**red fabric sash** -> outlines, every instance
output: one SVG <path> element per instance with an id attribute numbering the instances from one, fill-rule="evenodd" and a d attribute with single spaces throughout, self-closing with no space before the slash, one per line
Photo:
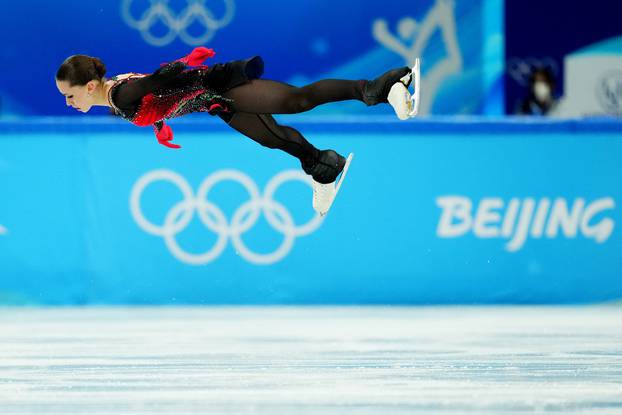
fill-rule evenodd
<path id="1" fill-rule="evenodd" d="M 151 93 L 144 96 L 141 101 L 138 112 L 132 122 L 134 124 L 138 126 L 144 126 L 153 125 L 159 143 L 170 148 L 180 148 L 179 145 L 171 143 L 173 136 L 172 129 L 162 121 L 175 110 L 180 102 L 196 97 L 206 90 L 198 90 L 178 99 L 173 103 L 167 102 L 156 97 Z M 214 56 L 215 52 L 211 49 L 204 47 L 197 47 L 189 54 L 175 61 L 176 62 L 182 62 L 190 66 L 201 66 L 205 60 Z M 162 124 L 159 128 L 155 123 Z"/>

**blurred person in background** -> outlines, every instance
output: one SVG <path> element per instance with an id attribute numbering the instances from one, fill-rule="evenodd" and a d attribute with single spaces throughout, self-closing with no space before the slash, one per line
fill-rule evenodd
<path id="1" fill-rule="evenodd" d="M 550 69 L 543 67 L 538 67 L 533 70 L 529 80 L 529 92 L 526 98 L 518 105 L 517 114 L 524 115 L 543 116 L 548 114 L 554 110 L 557 102 L 554 94 L 556 85 L 554 75 Z"/>

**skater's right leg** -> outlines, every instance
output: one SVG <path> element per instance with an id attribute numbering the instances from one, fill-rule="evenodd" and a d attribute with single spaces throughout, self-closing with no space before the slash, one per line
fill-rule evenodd
<path id="1" fill-rule="evenodd" d="M 303 87 L 297 87 L 280 82 L 261 79 L 256 79 L 231 89 L 222 95 L 233 101 L 231 105 L 235 111 L 240 112 L 259 114 L 288 114 L 306 112 L 320 105 L 328 103 L 349 100 L 358 100 L 370 106 L 388 102 L 394 109 L 400 119 L 405 119 L 416 114 L 416 108 L 412 108 L 413 102 L 407 88 L 411 82 L 414 68 L 418 76 L 418 66 L 415 68 L 404 67 L 391 70 L 372 80 L 362 80 L 358 81 L 329 79 L 321 80 Z M 419 94 L 419 84 L 415 88 Z"/>
<path id="2" fill-rule="evenodd" d="M 253 114 L 237 112 L 230 117 L 224 116 L 222 117 L 231 127 L 262 145 L 269 148 L 282 150 L 299 159 L 303 170 L 317 182 L 324 184 L 333 183 L 341 172 L 345 163 L 345 158 L 331 150 L 320 151 L 305 139 L 300 132 L 291 127 L 279 125 L 270 114 Z"/>
<path id="3" fill-rule="evenodd" d="M 299 159 L 304 171 L 312 177 L 313 196 L 312 203 L 314 210 L 322 215 L 326 214 L 336 194 L 335 181 L 344 168 L 347 160 L 333 150 L 318 150 L 312 145 L 296 130 L 290 127 L 279 125 L 270 114 L 262 114 L 234 113 L 233 115 L 220 115 L 231 127 L 264 146 L 271 148 L 280 149 Z"/>
<path id="4" fill-rule="evenodd" d="M 260 114 L 289 114 L 305 112 L 323 104 L 347 100 L 356 100 L 363 101 L 363 95 L 364 81 L 357 81 L 330 79 L 321 80 L 303 87 L 296 87 L 282 82 L 260 79 L 256 79 L 234 88 L 223 94 L 225 98 L 233 99 L 232 105 L 237 112 L 242 112 Z"/>

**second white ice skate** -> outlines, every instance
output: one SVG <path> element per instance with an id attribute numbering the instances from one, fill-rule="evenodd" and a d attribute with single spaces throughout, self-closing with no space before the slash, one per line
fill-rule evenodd
<path id="1" fill-rule="evenodd" d="M 393 85 L 390 90 L 387 99 L 390 104 L 393 108 L 396 114 L 400 120 L 405 120 L 416 116 L 418 112 L 420 99 L 420 60 L 416 59 L 413 67 L 410 73 L 405 76 L 398 82 Z M 413 87 L 414 91 L 412 95 L 406 86 L 410 83 Z"/>
<path id="2" fill-rule="evenodd" d="M 313 194 L 313 209 L 322 216 L 326 215 L 331 207 L 347 174 L 349 167 L 353 158 L 353 153 L 350 153 L 346 160 L 344 167 L 339 177 L 338 181 L 327 184 L 323 184 L 312 180 Z"/>

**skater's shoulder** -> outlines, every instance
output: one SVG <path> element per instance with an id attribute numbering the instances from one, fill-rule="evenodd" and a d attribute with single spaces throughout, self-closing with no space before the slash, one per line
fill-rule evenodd
<path id="1" fill-rule="evenodd" d="M 120 83 L 129 79 L 137 78 L 141 78 L 147 75 L 144 74 L 131 72 L 129 73 L 119 74 L 112 77 L 111 80 L 115 81 Z"/>

